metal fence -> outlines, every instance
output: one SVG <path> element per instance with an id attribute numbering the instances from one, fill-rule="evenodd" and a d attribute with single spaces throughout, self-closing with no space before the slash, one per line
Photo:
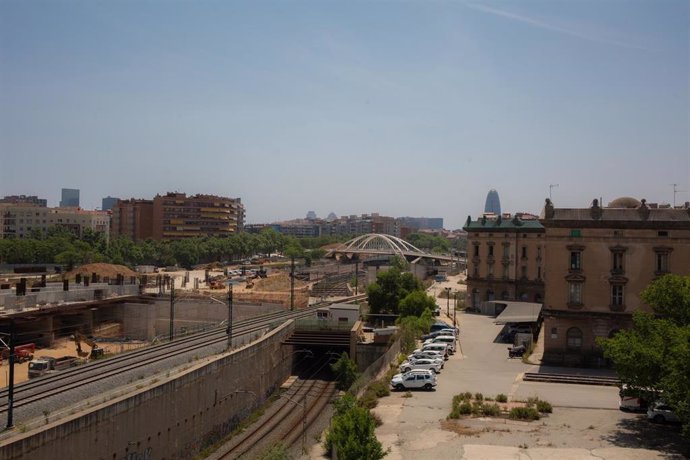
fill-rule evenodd
<path id="1" fill-rule="evenodd" d="M 387 369 L 389 365 L 397 356 L 401 350 L 401 342 L 399 338 L 393 342 L 388 350 L 368 367 L 357 379 L 350 388 L 349 392 L 359 396 L 364 389 L 371 381 L 376 379 L 383 369 Z"/>

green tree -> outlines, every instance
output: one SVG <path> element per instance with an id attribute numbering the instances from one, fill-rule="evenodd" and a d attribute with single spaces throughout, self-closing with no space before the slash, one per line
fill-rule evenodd
<path id="1" fill-rule="evenodd" d="M 645 302 L 652 306 L 656 315 L 638 312 L 633 315 L 633 329 L 621 331 L 612 338 L 599 341 L 606 357 L 611 359 L 622 382 L 631 392 L 654 399 L 662 395 L 664 400 L 672 407 L 683 423 L 685 436 L 690 436 L 690 301 L 690 278 L 673 275 L 667 275 L 652 282 L 643 292 L 641 296 Z"/>
<path id="2" fill-rule="evenodd" d="M 338 389 L 345 391 L 350 388 L 357 378 L 358 374 L 356 364 L 351 360 L 346 352 L 343 352 L 335 363 L 331 365 L 331 369 L 336 375 L 338 385 Z"/>
<path id="3" fill-rule="evenodd" d="M 381 444 L 375 436 L 376 421 L 367 408 L 357 406 L 354 396 L 346 395 L 335 404 L 335 413 L 325 441 L 326 449 L 331 456 L 335 450 L 338 459 L 347 460 L 379 460 L 386 455 Z"/>
<path id="4" fill-rule="evenodd" d="M 396 266 L 389 269 L 378 273 L 376 282 L 371 284 L 367 288 L 368 301 L 371 313 L 385 313 L 398 314 L 400 301 L 414 291 L 419 291 L 423 290 L 423 284 L 409 272 L 403 273 Z"/>
<path id="5" fill-rule="evenodd" d="M 434 298 L 428 295 L 422 290 L 414 290 L 401 300 L 399 306 L 399 314 L 402 316 L 412 316 L 421 317 L 425 310 L 433 311 L 435 309 L 436 303 Z"/>
<path id="6" fill-rule="evenodd" d="M 652 307 L 656 314 L 669 319 L 680 325 L 690 325 L 690 276 L 682 276 L 671 274 L 667 274 L 651 283 L 641 294 L 641 299 Z"/>

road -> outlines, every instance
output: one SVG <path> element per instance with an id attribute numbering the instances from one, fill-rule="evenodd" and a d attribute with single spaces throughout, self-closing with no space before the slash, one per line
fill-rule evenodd
<path id="1" fill-rule="evenodd" d="M 473 314 L 458 314 L 462 352 L 452 356 L 439 376 L 439 384 L 435 392 L 412 392 L 410 397 L 398 391 L 380 400 L 374 411 L 384 422 L 375 433 L 386 449 L 390 449 L 388 460 L 429 458 L 442 459 L 534 459 L 538 458 L 627 459 L 685 458 L 688 446 L 680 437 L 677 428 L 652 425 L 640 415 L 624 413 L 618 410 L 617 387 L 523 382 L 520 377 L 522 373 L 536 370 L 536 366 L 525 364 L 520 360 L 507 358 L 507 345 L 494 340 L 502 327 L 494 325 L 492 318 Z M 534 396 L 554 404 L 554 413 L 533 423 L 483 418 L 465 419 L 456 424 L 446 422 L 453 396 L 466 391 L 481 392 L 486 397 L 494 397 L 499 393 L 507 394 L 514 401 Z"/>

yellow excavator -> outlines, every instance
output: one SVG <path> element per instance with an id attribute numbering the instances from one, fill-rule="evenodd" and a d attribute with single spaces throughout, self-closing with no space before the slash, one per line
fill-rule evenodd
<path id="1" fill-rule="evenodd" d="M 105 350 L 97 345 L 93 340 L 89 338 L 78 332 L 75 332 L 71 337 L 74 341 L 76 345 L 76 349 L 78 356 L 82 358 L 97 359 L 104 356 Z M 91 347 L 91 351 L 83 351 L 81 347 L 82 342 L 86 344 Z"/>

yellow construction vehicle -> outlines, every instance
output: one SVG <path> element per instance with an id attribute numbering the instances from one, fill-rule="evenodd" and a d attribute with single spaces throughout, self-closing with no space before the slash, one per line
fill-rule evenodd
<path id="1" fill-rule="evenodd" d="M 102 357 L 106 351 L 100 347 L 91 339 L 76 331 L 71 337 L 74 341 L 76 345 L 76 350 L 79 357 L 83 358 L 96 359 Z M 91 351 L 89 352 L 82 350 L 81 345 L 82 342 L 86 343 L 87 345 L 91 347 Z"/>

